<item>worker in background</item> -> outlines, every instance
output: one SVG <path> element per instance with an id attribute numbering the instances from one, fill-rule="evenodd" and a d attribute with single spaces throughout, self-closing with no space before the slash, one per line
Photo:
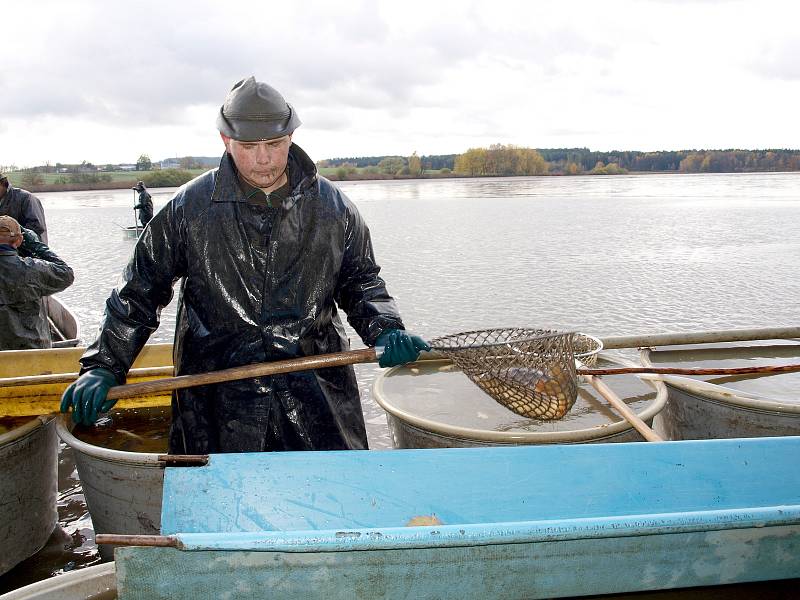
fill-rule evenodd
<path id="1" fill-rule="evenodd" d="M 0 350 L 15 350 L 51 347 L 52 341 L 44 297 L 62 291 L 73 283 L 74 277 L 72 269 L 42 242 L 33 231 L 22 228 L 14 218 L 5 215 L 0 217 Z"/>
<path id="2" fill-rule="evenodd" d="M 138 203 L 134 206 L 134 210 L 138 210 L 139 220 L 142 227 L 145 227 L 153 217 L 153 205 L 152 198 L 142 181 L 138 181 L 136 185 L 132 189 L 139 192 Z"/>
<path id="3" fill-rule="evenodd" d="M 21 227 L 31 230 L 36 233 L 39 238 L 44 244 L 48 244 L 47 229 L 44 211 L 40 200 L 34 195 L 26 190 L 14 187 L 10 184 L 6 175 L 0 173 L 0 215 L 8 215 L 17 221 Z"/>

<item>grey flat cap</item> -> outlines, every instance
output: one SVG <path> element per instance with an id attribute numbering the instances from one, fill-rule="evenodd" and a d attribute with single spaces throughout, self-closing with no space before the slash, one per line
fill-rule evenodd
<path id="1" fill-rule="evenodd" d="M 287 103 L 279 92 L 266 83 L 258 82 L 252 76 L 236 83 L 228 94 L 216 120 L 218 130 L 227 136 L 240 141 L 254 141 L 278 138 L 292 133 L 301 123 L 292 106 Z"/>

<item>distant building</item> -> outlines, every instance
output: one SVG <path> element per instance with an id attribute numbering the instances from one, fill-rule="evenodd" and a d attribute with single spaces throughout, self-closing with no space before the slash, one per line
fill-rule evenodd
<path id="1" fill-rule="evenodd" d="M 119 166 L 118 164 L 118 169 L 122 171 L 135 171 L 138 165 L 134 164 L 120 164 Z"/>
<path id="2" fill-rule="evenodd" d="M 181 167 L 180 160 L 176 158 L 171 158 L 160 161 L 160 169 L 178 169 Z"/>

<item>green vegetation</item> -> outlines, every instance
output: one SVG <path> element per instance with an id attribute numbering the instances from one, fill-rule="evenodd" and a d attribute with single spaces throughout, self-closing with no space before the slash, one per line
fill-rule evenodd
<path id="1" fill-rule="evenodd" d="M 592 170 L 587 173 L 593 175 L 613 175 L 626 174 L 629 172 L 625 169 L 620 167 L 615 163 L 611 163 L 605 166 L 600 160 Z"/>
<path id="2" fill-rule="evenodd" d="M 518 174 L 526 169 L 541 172 L 541 164 L 533 153 L 537 153 L 547 165 L 546 171 L 537 174 L 561 175 L 600 174 L 604 168 L 606 174 L 620 174 L 628 172 L 703 173 L 739 172 L 800 171 L 800 150 L 788 149 L 743 150 L 739 149 L 715 150 L 690 150 L 645 152 L 637 151 L 618 151 L 600 152 L 583 148 L 533 149 L 498 144 L 485 148 L 470 149 L 465 154 L 435 155 L 419 155 L 422 176 L 445 176 L 444 169 L 466 176 Z M 390 164 L 396 166 L 398 157 L 412 173 L 416 152 L 410 158 L 390 156 L 336 158 L 319 161 L 320 171 L 327 176 L 336 177 L 335 167 L 345 167 L 346 178 L 387 178 Z M 534 156 L 534 162 L 529 165 L 515 161 L 514 152 Z M 491 154 L 498 156 L 496 161 Z"/>
<path id="3" fill-rule="evenodd" d="M 472 176 L 508 176 L 531 175 L 543 175 L 548 172 L 549 166 L 543 158 L 536 150 L 529 148 L 522 148 L 511 145 L 494 144 L 487 149 L 481 148 L 471 149 L 456 158 L 454 168 L 456 173 Z"/>
<path id="4" fill-rule="evenodd" d="M 431 161 L 424 160 L 428 157 L 419 157 L 415 152 L 410 157 L 390 156 L 376 157 L 372 159 L 366 158 L 356 158 L 348 160 L 340 159 L 330 159 L 317 162 L 318 173 L 333 180 L 349 180 L 382 179 L 433 177 L 449 175 L 451 171 L 446 167 L 435 169 L 430 169 Z"/>
<path id="5" fill-rule="evenodd" d="M 149 171 L 152 167 L 152 162 L 148 154 L 143 154 L 137 159 L 136 166 L 137 171 Z"/>
<path id="6" fill-rule="evenodd" d="M 148 188 L 161 187 L 178 187 L 189 181 L 200 174 L 192 171 L 179 169 L 166 169 L 162 170 L 152 171 L 142 176 L 142 180 Z M 201 170 L 203 173 L 205 170 Z"/>
<path id="7" fill-rule="evenodd" d="M 104 172 L 92 171 L 85 171 L 69 173 L 40 172 L 35 169 L 29 169 L 7 173 L 10 181 L 15 186 L 24 188 L 32 192 L 55 191 L 70 191 L 92 189 L 123 189 L 129 187 L 133 187 L 138 180 L 142 180 L 148 188 L 165 187 L 177 187 L 207 171 L 207 167 L 189 170 L 175 169 L 170 169 L 147 171 L 108 171 Z"/>
<path id="8" fill-rule="evenodd" d="M 648 172 L 673 173 L 780 172 L 800 171 L 800 150 L 786 149 L 744 150 L 739 149 L 660 151 L 651 152 L 629 151 L 600 152 L 582 148 L 538 149 L 499 144 L 484 148 L 472 148 L 461 154 L 437 155 L 418 155 L 415 151 L 408 157 L 393 155 L 325 159 L 316 163 L 320 174 L 333 180 L 346 180 L 492 176 L 537 175 L 612 175 Z M 79 164 L 49 164 L 20 170 L 13 166 L 1 167 L 14 185 L 33 191 L 69 191 L 89 189 L 119 189 L 133 186 L 140 178 L 149 187 L 177 187 L 219 164 L 217 157 L 184 157 L 153 163 L 147 154 L 141 154 L 135 164 L 126 165 L 128 170 L 109 170 L 116 165 L 96 166 L 86 161 Z M 158 169 L 158 165 L 174 167 Z"/>
<path id="9" fill-rule="evenodd" d="M 738 149 L 716 150 L 691 150 L 646 152 L 634 151 L 621 151 L 599 152 L 583 148 L 561 149 L 541 149 L 537 150 L 550 165 L 550 173 L 555 174 L 577 174 L 591 171 L 600 163 L 604 165 L 615 164 L 621 169 L 631 172 L 659 172 L 696 173 L 800 171 L 800 150 L 784 149 L 745 150 Z"/>

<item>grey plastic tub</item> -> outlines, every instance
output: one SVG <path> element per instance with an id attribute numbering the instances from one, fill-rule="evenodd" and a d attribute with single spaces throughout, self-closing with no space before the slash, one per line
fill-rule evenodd
<path id="1" fill-rule="evenodd" d="M 156 535 L 160 533 L 162 494 L 164 472 L 163 463 L 159 462 L 159 454 L 131 452 L 110 449 L 90 444 L 78 439 L 71 432 L 73 422 L 64 415 L 59 415 L 56 426 L 59 437 L 73 449 L 79 477 L 95 532 L 105 534 L 145 534 Z M 102 559 L 109 560 L 113 559 L 113 547 L 104 545 L 99 548 Z"/>
<path id="2" fill-rule="evenodd" d="M 56 435 L 53 418 L 49 416 L 34 417 L 26 423 L 0 436 L 0 499 L 3 503 L 0 512 L 0 529 L 3 533 L 3 551 L 0 555 L 0 574 L 5 573 L 22 561 L 40 550 L 46 543 L 57 523 L 58 463 L 58 439 Z"/>
<path id="3" fill-rule="evenodd" d="M 507 411 L 482 392 L 473 392 L 474 383 L 455 380 L 451 387 L 444 383 L 432 386 L 433 378 L 439 376 L 437 369 L 447 370 L 449 362 L 445 360 L 424 360 L 380 372 L 373 386 L 373 396 L 386 413 L 393 444 L 397 448 L 423 448 L 488 446 L 534 444 L 593 443 L 643 441 L 641 435 L 604 403 L 605 419 L 592 425 L 571 427 L 569 419 L 565 419 L 558 431 L 549 423 L 515 426 L 513 416 L 508 427 L 481 427 L 482 415 Z M 632 375 L 626 377 L 649 392 L 649 399 L 640 403 L 635 410 L 641 419 L 650 425 L 667 402 L 667 390 L 660 381 L 646 382 Z M 433 417 L 416 408 L 426 403 L 429 409 L 439 403 L 444 407 L 443 412 Z M 407 393 L 398 392 L 392 380 L 399 377 L 408 378 Z M 462 393 L 479 395 L 462 405 L 459 398 Z M 621 363 L 605 358 L 608 365 L 622 366 Z M 606 378 L 613 390 L 619 386 L 610 378 Z M 423 377 L 414 371 L 424 369 Z M 464 417 L 464 413 L 472 413 L 474 417 Z M 580 409 L 577 403 L 572 412 Z M 458 378 L 467 378 L 458 372 Z M 624 393 L 618 392 L 625 400 Z"/>
<path id="4" fill-rule="evenodd" d="M 0 600 L 53 600 L 111 600 L 117 597 L 116 590 L 115 563 L 111 562 L 73 571 L 31 584 L 0 596 Z"/>
<path id="5" fill-rule="evenodd" d="M 686 376 L 657 376 L 665 385 L 668 392 L 668 402 L 660 414 L 658 426 L 671 439 L 679 440 L 800 435 L 800 387 L 795 388 L 792 383 L 800 379 L 799 374 L 783 374 L 761 377 L 727 378 L 727 383 L 714 383 Z M 795 348 L 800 353 L 800 345 L 780 341 L 764 350 L 764 357 L 758 357 L 759 345 L 683 348 L 668 351 L 670 355 L 704 356 L 702 361 L 668 362 L 662 364 L 679 365 L 683 367 L 742 366 L 747 362 L 762 365 L 778 362 L 800 362 L 800 355 L 792 357 Z M 641 352 L 642 365 L 661 364 L 659 354 L 666 355 L 667 351 L 656 352 L 646 347 Z M 744 383 L 754 383 L 750 392 Z M 718 377 L 716 382 L 726 382 L 726 378 Z"/>

